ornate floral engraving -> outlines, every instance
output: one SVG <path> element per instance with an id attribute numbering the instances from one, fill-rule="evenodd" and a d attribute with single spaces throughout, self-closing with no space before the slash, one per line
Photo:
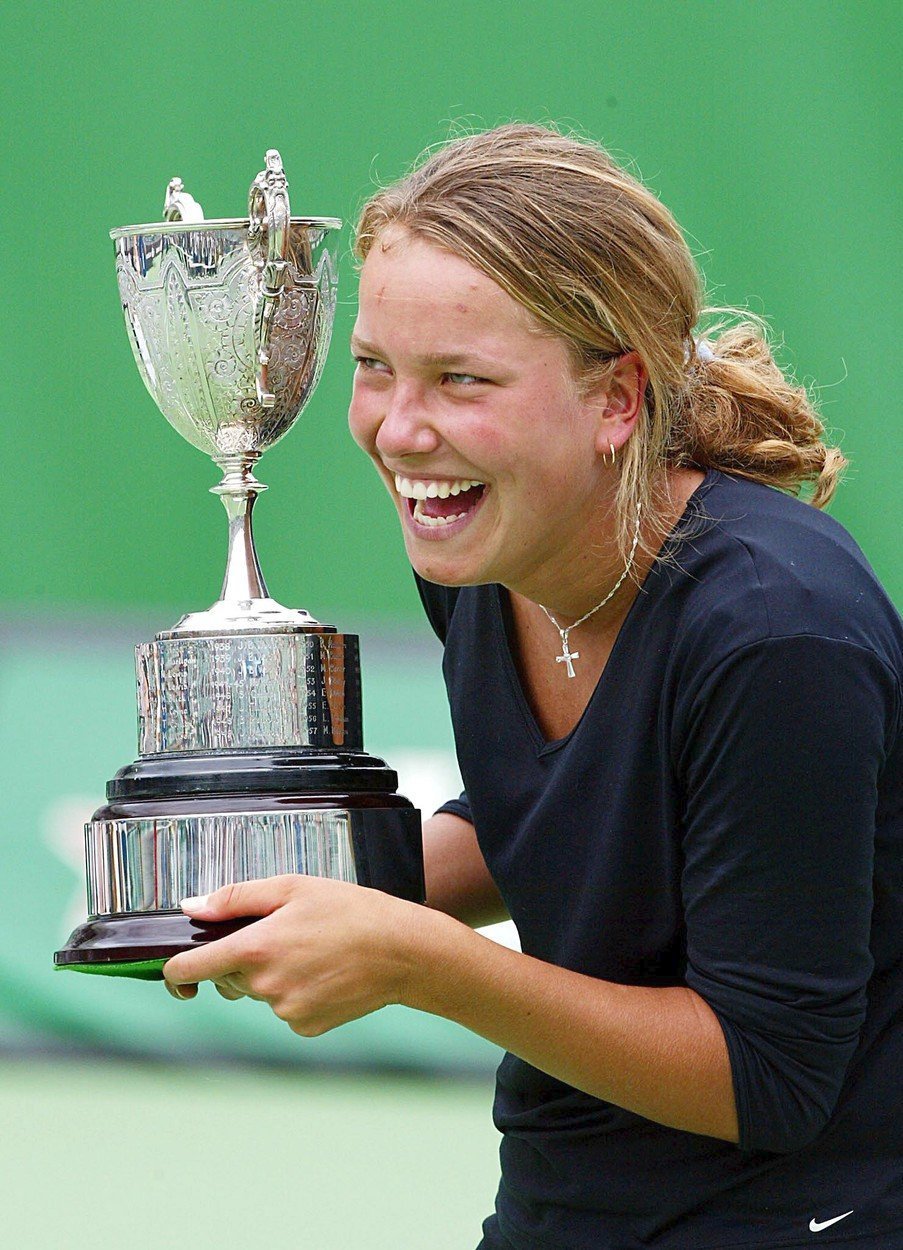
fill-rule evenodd
<path id="1" fill-rule="evenodd" d="M 336 270 L 321 227 L 291 226 L 286 283 L 271 327 L 269 379 L 275 396 L 275 407 L 263 408 L 257 399 L 254 317 L 261 286 L 261 268 L 245 228 L 188 228 L 183 232 L 126 235 L 117 240 L 117 277 L 131 344 L 143 381 L 166 418 L 190 442 L 215 458 L 240 452 L 262 451 L 284 435 L 296 419 L 319 379 L 328 347 L 335 307 Z"/>

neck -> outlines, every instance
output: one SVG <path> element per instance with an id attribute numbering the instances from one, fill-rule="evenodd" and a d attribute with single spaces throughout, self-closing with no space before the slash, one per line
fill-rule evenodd
<path id="1" fill-rule="evenodd" d="M 574 627 L 574 623 L 604 600 L 624 571 L 627 564 L 627 555 L 620 552 L 617 542 L 613 511 L 609 506 L 589 532 L 583 531 L 580 542 L 571 544 L 571 550 L 558 553 L 521 584 L 507 587 L 513 596 L 549 611 L 563 628 Z M 649 551 L 649 529 L 641 523 L 640 538 L 631 569 L 610 601 L 578 628 L 582 631 L 592 629 L 601 632 L 620 625 L 665 541 L 665 535 Z M 684 511 L 690 497 L 705 476 L 697 470 L 675 470 L 668 476 L 670 503 L 665 520 L 665 533 L 670 533 Z"/>
<path id="2" fill-rule="evenodd" d="M 556 545 L 554 552 L 539 566 L 530 571 L 530 576 L 508 587 L 512 594 L 535 605 L 541 605 L 553 615 L 562 627 L 570 626 L 595 607 L 610 593 L 624 573 L 628 562 L 627 555 L 619 552 L 613 510 L 609 505 L 602 516 L 598 514 L 591 526 L 581 528 L 567 545 Z M 633 580 L 629 575 L 621 584 L 611 601 L 598 611 L 598 616 L 609 618 L 616 614 L 620 602 L 628 598 Z M 635 574 L 640 551 L 635 556 L 631 572 Z"/>

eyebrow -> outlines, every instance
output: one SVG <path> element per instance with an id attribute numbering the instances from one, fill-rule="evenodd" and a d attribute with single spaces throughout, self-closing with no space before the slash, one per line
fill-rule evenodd
<path id="1" fill-rule="evenodd" d="M 436 352 L 413 357 L 419 365 L 437 368 L 452 369 L 463 364 L 474 364 L 478 362 L 489 367 L 496 367 L 491 360 L 478 354 L 462 353 L 441 354 Z M 385 355 L 377 346 L 359 338 L 352 336 L 350 343 L 351 351 L 356 354 L 372 355 L 381 358 Z"/>

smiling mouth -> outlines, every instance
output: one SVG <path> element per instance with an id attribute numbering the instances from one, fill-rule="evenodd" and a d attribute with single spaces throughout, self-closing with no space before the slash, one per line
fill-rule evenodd
<path id="1" fill-rule="evenodd" d="M 415 524 L 430 529 L 439 530 L 464 520 L 478 507 L 486 489 L 485 484 L 474 480 L 462 479 L 438 481 L 412 480 L 395 475 L 395 484 L 398 494 L 404 499 L 409 515 Z"/>

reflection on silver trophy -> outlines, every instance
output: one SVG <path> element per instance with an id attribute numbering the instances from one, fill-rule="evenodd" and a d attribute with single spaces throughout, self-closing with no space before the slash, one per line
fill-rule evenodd
<path id="1" fill-rule="evenodd" d="M 118 283 L 130 342 L 144 382 L 164 416 L 185 439 L 212 457 L 224 476 L 212 489 L 225 504 L 229 525 L 226 571 L 220 598 L 207 610 L 186 614 L 171 629 L 136 647 L 139 757 L 107 783 L 107 802 L 86 826 L 88 919 L 55 956 L 56 967 L 156 978 L 166 957 L 224 934 L 247 921 L 212 924 L 189 920 L 179 909 L 180 898 L 209 892 L 226 883 L 288 873 L 322 875 L 383 889 L 405 898 L 423 899 L 420 814 L 396 792 L 397 777 L 384 763 L 363 751 L 358 640 L 272 599 L 268 592 L 253 543 L 252 512 L 256 496 L 266 488 L 253 473 L 261 454 L 293 426 L 317 384 L 328 349 L 335 308 L 335 219 L 292 217 L 281 157 L 272 149 L 250 188 L 248 218 L 207 221 L 178 178 L 169 182 L 162 223 L 114 229 Z"/>

